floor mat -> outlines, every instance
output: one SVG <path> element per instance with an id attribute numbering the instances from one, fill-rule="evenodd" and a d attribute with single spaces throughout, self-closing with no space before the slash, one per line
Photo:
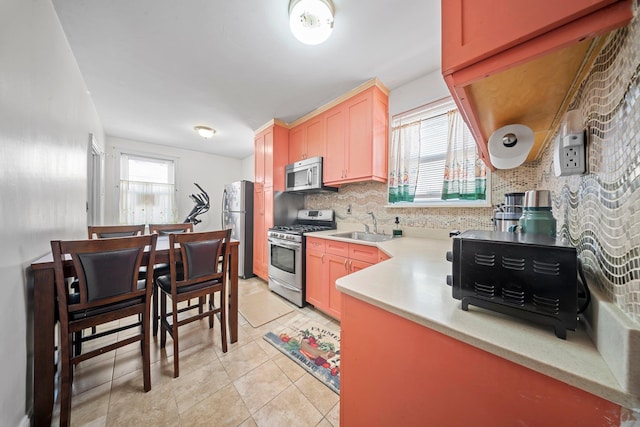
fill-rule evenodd
<path id="1" fill-rule="evenodd" d="M 302 326 L 278 328 L 275 333 L 271 331 L 264 335 L 264 339 L 302 367 L 336 393 L 340 394 L 340 332 L 321 325 L 310 322 Z"/>
<path id="2" fill-rule="evenodd" d="M 293 308 L 286 303 L 279 297 L 268 291 L 263 291 L 245 295 L 240 295 L 238 305 L 238 310 L 247 321 L 254 327 L 258 327 L 293 311 Z"/>

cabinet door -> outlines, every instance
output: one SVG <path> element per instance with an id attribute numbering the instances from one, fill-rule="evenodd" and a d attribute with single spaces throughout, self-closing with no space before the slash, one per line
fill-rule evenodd
<path id="1" fill-rule="evenodd" d="M 375 264 L 378 259 L 378 248 L 374 246 L 363 245 L 359 244 L 355 244 L 349 243 L 349 258 L 353 260 L 363 261 L 370 264 Z"/>
<path id="2" fill-rule="evenodd" d="M 341 104 L 325 112 L 326 155 L 323 164 L 323 174 L 325 183 L 340 182 L 344 176 L 346 128 L 346 115 L 344 107 Z"/>
<path id="3" fill-rule="evenodd" d="M 616 0 L 540 0 L 533 2 L 521 2 L 510 0 L 472 1 L 448 0 L 442 2 L 442 68 L 445 73 L 452 72 L 536 37 L 616 2 Z"/>
<path id="4" fill-rule="evenodd" d="M 273 179 L 274 167 L 273 169 L 274 161 L 273 151 L 274 145 L 274 136 L 273 129 L 269 129 L 264 132 L 264 183 L 265 187 L 273 187 Z"/>
<path id="5" fill-rule="evenodd" d="M 293 163 L 302 159 L 303 159 L 306 151 L 306 132 L 305 125 L 301 124 L 291 129 L 289 133 L 289 146 L 288 155 L 289 163 Z"/>
<path id="6" fill-rule="evenodd" d="M 324 251 L 310 248 L 308 244 L 306 252 L 306 301 L 321 310 L 327 310 L 329 299 L 329 289 L 324 272 Z"/>
<path id="7" fill-rule="evenodd" d="M 378 262 L 381 262 L 391 258 L 391 257 L 381 250 L 379 250 L 378 255 Z"/>
<path id="8" fill-rule="evenodd" d="M 264 206 L 264 196 L 263 185 L 259 183 L 254 183 L 254 227 L 253 262 L 253 270 L 255 274 L 265 280 L 266 280 L 266 272 L 265 268 L 266 264 L 266 260 L 265 256 L 267 252 L 266 244 L 267 246 L 264 215 L 265 215 Z"/>
<path id="9" fill-rule="evenodd" d="M 371 263 L 363 261 L 357 260 L 350 260 L 349 265 L 349 272 L 352 273 L 356 272 L 363 269 L 375 264 L 376 263 Z"/>
<path id="10" fill-rule="evenodd" d="M 265 172 L 264 167 L 265 163 L 264 152 L 264 135 L 265 134 L 261 133 L 255 136 L 254 143 L 254 180 L 256 184 L 264 184 L 265 176 Z"/>
<path id="11" fill-rule="evenodd" d="M 325 242 L 325 251 L 328 253 L 341 256 L 347 258 L 349 257 L 349 243 L 340 241 L 330 240 L 327 239 Z"/>
<path id="12" fill-rule="evenodd" d="M 372 107 L 373 101 L 371 92 L 365 92 L 349 101 L 347 107 L 347 127 L 348 129 L 346 163 L 346 178 L 350 180 L 371 176 L 373 161 L 372 157 L 373 149 L 372 145 L 373 141 L 372 132 Z"/>
<path id="13" fill-rule="evenodd" d="M 340 291 L 336 288 L 335 281 L 348 274 L 348 258 L 336 255 L 325 253 L 325 266 L 327 274 L 327 278 L 329 294 L 329 300 L 327 313 L 339 320 L 341 312 L 341 303 L 342 295 Z"/>
<path id="14" fill-rule="evenodd" d="M 309 158 L 318 156 L 325 157 L 325 140 L 324 117 L 321 115 L 307 121 L 305 125 L 306 129 L 306 149 L 305 158 Z"/>

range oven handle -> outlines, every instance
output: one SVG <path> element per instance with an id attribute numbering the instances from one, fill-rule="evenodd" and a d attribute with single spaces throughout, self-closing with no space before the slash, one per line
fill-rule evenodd
<path id="1" fill-rule="evenodd" d="M 278 285 L 284 287 L 284 288 L 294 292 L 301 292 L 301 289 L 294 287 L 283 282 L 277 279 L 272 276 L 268 276 L 269 280 L 274 282 Z"/>
<path id="2" fill-rule="evenodd" d="M 294 250 L 299 250 L 301 249 L 301 245 L 297 244 L 293 244 L 270 238 L 268 238 L 268 242 L 274 245 Z"/>

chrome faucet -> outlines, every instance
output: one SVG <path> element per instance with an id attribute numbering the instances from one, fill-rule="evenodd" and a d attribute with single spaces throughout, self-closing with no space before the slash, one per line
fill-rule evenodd
<path id="1" fill-rule="evenodd" d="M 377 226 L 377 221 L 375 216 L 373 212 L 371 211 L 370 211 L 366 213 L 370 215 L 371 215 L 373 220 L 373 233 L 376 234 L 378 233 Z M 369 228 L 367 225 L 365 228 L 366 232 L 369 232 Z"/>

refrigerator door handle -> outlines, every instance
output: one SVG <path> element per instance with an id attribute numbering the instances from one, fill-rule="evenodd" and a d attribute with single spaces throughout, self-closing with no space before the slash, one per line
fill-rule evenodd
<path id="1" fill-rule="evenodd" d="M 226 199 L 227 194 L 226 187 L 223 191 L 222 201 L 221 212 L 221 228 L 224 229 L 226 224 L 225 223 L 224 218 Z"/>

